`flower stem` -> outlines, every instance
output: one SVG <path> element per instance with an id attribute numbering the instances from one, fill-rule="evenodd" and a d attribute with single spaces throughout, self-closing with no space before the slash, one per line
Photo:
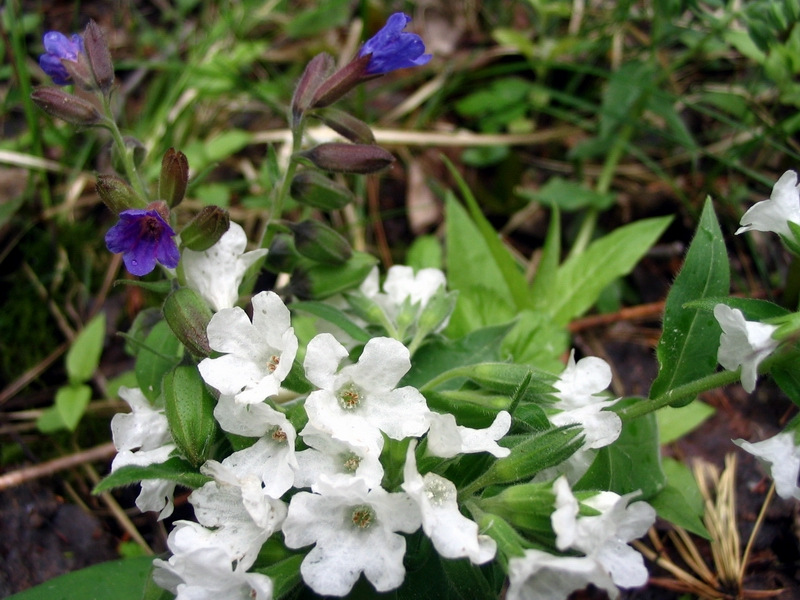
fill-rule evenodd
<path id="1" fill-rule="evenodd" d="M 127 177 L 131 185 L 139 196 L 146 201 L 149 201 L 148 195 L 140 179 L 134 159 L 133 152 L 126 147 L 124 139 L 114 119 L 110 104 L 110 100 L 108 94 L 101 94 L 103 109 L 105 116 L 105 126 L 111 133 L 118 150 L 122 158 Z"/>
<path id="2" fill-rule="evenodd" d="M 274 198 L 269 217 L 269 220 L 260 244 L 259 248 L 269 248 L 276 232 L 275 228 L 269 226 L 280 220 L 284 204 L 288 194 L 298 163 L 292 156 L 290 160 L 278 191 Z M 302 117 L 292 126 L 292 155 L 300 151 L 302 143 L 302 139 L 304 127 L 304 118 Z"/>
<path id="3" fill-rule="evenodd" d="M 682 400 L 693 398 L 704 392 L 738 382 L 741 377 L 741 369 L 734 371 L 722 371 L 676 387 L 656 398 L 636 403 L 621 410 L 618 414 L 623 421 L 629 421 L 675 403 Z M 773 365 L 784 358 L 780 355 L 773 355 L 763 361 L 759 367 L 759 373 L 768 372 Z"/>

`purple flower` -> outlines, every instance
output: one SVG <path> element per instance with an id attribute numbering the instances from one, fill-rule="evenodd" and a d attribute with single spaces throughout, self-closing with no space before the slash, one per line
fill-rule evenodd
<path id="1" fill-rule="evenodd" d="M 114 253 L 123 253 L 123 259 L 128 271 L 134 275 L 141 276 L 148 274 L 155 268 L 156 261 L 169 268 L 178 266 L 180 255 L 173 237 L 175 232 L 156 210 L 130 209 L 119 213 L 120 221 L 107 232 L 105 239 L 108 249 Z"/>
<path id="2" fill-rule="evenodd" d="M 387 73 L 396 69 L 405 68 L 427 64 L 431 58 L 431 54 L 424 54 L 425 50 L 424 42 L 418 35 L 410 33 L 403 33 L 403 30 L 412 18 L 403 13 L 395 13 L 388 20 L 385 26 L 363 45 L 359 53 L 359 58 L 371 53 L 371 59 L 365 72 L 371 75 Z"/>
<path id="3" fill-rule="evenodd" d="M 71 81 L 70 74 L 61 62 L 62 59 L 77 62 L 79 54 L 84 52 L 83 38 L 78 34 L 73 34 L 71 39 L 59 32 L 50 31 L 44 35 L 44 47 L 47 52 L 39 57 L 39 65 L 46 74 L 50 76 L 56 85 L 68 85 Z"/>

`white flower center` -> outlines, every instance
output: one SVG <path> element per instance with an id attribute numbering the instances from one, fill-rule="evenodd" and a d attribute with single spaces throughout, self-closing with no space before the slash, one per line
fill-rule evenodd
<path id="1" fill-rule="evenodd" d="M 361 459 L 362 458 L 354 453 L 349 453 L 345 455 L 344 454 L 342 464 L 344 472 L 350 474 L 354 474 L 357 470 L 360 465 Z"/>
<path id="2" fill-rule="evenodd" d="M 267 370 L 272 373 L 276 370 L 280 363 L 280 357 L 276 355 L 271 355 L 267 363 Z"/>
<path id="3" fill-rule="evenodd" d="M 338 397 L 340 406 L 345 410 L 352 410 L 358 407 L 361 403 L 363 393 L 354 383 L 350 383 L 339 389 Z"/>
<path id="4" fill-rule="evenodd" d="M 373 523 L 375 516 L 373 509 L 368 505 L 363 505 L 354 508 L 351 517 L 352 523 L 358 528 L 364 530 L 369 528 Z"/>
<path id="5" fill-rule="evenodd" d="M 431 504 L 439 506 L 450 500 L 452 497 L 452 490 L 447 486 L 445 482 L 438 478 L 430 477 L 425 483 L 425 494 Z"/>
<path id="6" fill-rule="evenodd" d="M 277 426 L 271 431 L 270 435 L 273 440 L 279 443 L 287 443 L 287 436 L 285 432 L 278 426 Z"/>

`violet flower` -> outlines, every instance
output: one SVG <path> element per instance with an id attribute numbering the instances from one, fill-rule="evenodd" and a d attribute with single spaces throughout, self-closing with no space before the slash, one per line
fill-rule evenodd
<path id="1" fill-rule="evenodd" d="M 403 13 L 394 13 L 388 20 L 385 26 L 364 44 L 359 52 L 359 57 L 371 54 L 372 56 L 366 70 L 367 74 L 372 75 L 383 74 L 398 69 L 424 65 L 428 63 L 433 55 L 424 53 L 425 49 L 424 43 L 418 35 L 410 33 L 403 33 L 403 30 L 412 18 Z"/>
<path id="2" fill-rule="evenodd" d="M 107 232 L 105 239 L 108 249 L 114 253 L 123 253 L 123 259 L 128 271 L 134 275 L 141 276 L 148 274 L 154 269 L 156 261 L 169 268 L 175 268 L 178 264 L 180 256 L 177 246 L 173 238 L 175 232 L 156 210 L 130 209 L 119 213 L 120 221 Z"/>
<path id="3" fill-rule="evenodd" d="M 67 85 L 71 83 L 71 76 L 62 63 L 61 59 L 77 62 L 79 54 L 84 52 L 84 45 L 82 35 L 74 34 L 70 38 L 59 32 L 52 31 L 45 34 L 43 40 L 46 53 L 41 55 L 39 59 L 39 65 L 46 74 L 51 77 L 55 85 Z"/>

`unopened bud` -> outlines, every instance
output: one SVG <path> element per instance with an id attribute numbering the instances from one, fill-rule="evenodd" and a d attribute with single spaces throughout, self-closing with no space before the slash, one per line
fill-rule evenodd
<path id="1" fill-rule="evenodd" d="M 352 61 L 328 77 L 319 87 L 313 97 L 311 103 L 311 108 L 321 108 L 329 106 L 351 91 L 354 87 L 369 77 L 366 74 L 367 67 L 371 59 L 371 55 L 366 55 Z"/>
<path id="2" fill-rule="evenodd" d="M 217 206 L 205 206 L 183 229 L 180 235 L 182 244 L 190 250 L 201 252 L 206 250 L 218 242 L 221 237 L 227 232 L 230 226 L 230 217 L 227 211 Z"/>
<path id="3" fill-rule="evenodd" d="M 128 209 L 143 209 L 146 205 L 145 200 L 139 197 L 130 185 L 121 178 L 115 175 L 98 175 L 95 187 L 98 194 L 105 204 L 116 214 Z"/>
<path id="4" fill-rule="evenodd" d="M 170 207 L 174 207 L 180 203 L 184 198 L 187 187 L 189 176 L 189 167 L 187 158 L 183 153 L 171 147 L 165 154 L 162 161 L 158 192 L 158 198 L 166 201 Z"/>
<path id="5" fill-rule="evenodd" d="M 194 466 L 198 466 L 207 460 L 216 437 L 218 429 L 213 413 L 216 402 L 213 396 L 205 385 L 196 366 L 177 366 L 165 374 L 162 383 L 162 388 L 165 405 L 165 412 L 173 439 L 181 454 Z"/>
<path id="6" fill-rule="evenodd" d="M 426 334 L 435 331 L 439 331 L 447 325 L 449 319 L 455 308 L 458 291 L 446 292 L 444 286 L 440 286 L 425 306 L 421 312 L 418 319 L 418 329 Z"/>
<path id="7" fill-rule="evenodd" d="M 85 91 L 92 92 L 96 91 L 98 88 L 88 57 L 84 52 L 79 52 L 75 60 L 61 59 L 61 63 L 68 73 L 73 83 Z"/>
<path id="8" fill-rule="evenodd" d="M 212 316 L 211 310 L 206 302 L 193 290 L 185 286 L 170 293 L 165 300 L 162 308 L 165 320 L 175 335 L 194 356 L 203 357 L 208 357 L 211 353 L 206 331 Z"/>
<path id="9" fill-rule="evenodd" d="M 264 262 L 264 267 L 275 273 L 291 273 L 296 266 L 299 255 L 295 249 L 293 236 L 285 233 L 279 233 L 274 236 Z"/>
<path id="10" fill-rule="evenodd" d="M 111 55 L 105 35 L 101 28 L 92 20 L 90 20 L 84 32 L 83 37 L 85 50 L 97 87 L 105 93 L 110 90 L 114 82 L 114 70 Z"/>
<path id="11" fill-rule="evenodd" d="M 349 203 L 354 200 L 355 196 L 348 188 L 333 181 L 321 173 L 314 170 L 305 170 L 293 177 L 290 190 L 291 196 L 300 203 L 319 209 L 328 211 L 341 209 Z"/>
<path id="12" fill-rule="evenodd" d="M 43 110 L 50 115 L 76 125 L 85 126 L 91 126 L 101 124 L 103 117 L 95 106 L 89 102 L 57 88 L 49 87 L 42 87 L 32 92 L 31 99 Z"/>
<path id="13" fill-rule="evenodd" d="M 482 500 L 480 504 L 481 509 L 503 518 L 519 530 L 537 536 L 552 536 L 551 513 L 556 501 L 552 483 L 545 483 L 528 483 L 509 487 L 499 494 Z"/>
<path id="14" fill-rule="evenodd" d="M 526 365 L 507 363 L 482 363 L 473 366 L 470 371 L 469 377 L 484 388 L 511 396 L 514 395 L 524 381 L 528 380 L 526 392 L 542 394 L 557 392 L 551 385 L 558 379 L 553 375 L 530 366 Z"/>
<path id="15" fill-rule="evenodd" d="M 321 300 L 356 287 L 362 283 L 377 262 L 376 258 L 370 254 L 362 252 L 354 252 L 352 258 L 342 265 L 305 265 L 302 269 L 298 267 L 293 275 L 287 291 L 303 299 L 312 299 Z"/>
<path id="16" fill-rule="evenodd" d="M 340 143 L 324 143 L 303 152 L 299 152 L 295 156 L 308 161 L 321 170 L 332 172 L 367 174 L 378 172 L 390 166 L 394 159 L 393 155 L 382 148 L 372 145 L 367 145 Z"/>
<path id="17" fill-rule="evenodd" d="M 329 127 L 350 141 L 359 144 L 375 144 L 375 139 L 374 134 L 370 128 L 366 123 L 344 111 L 333 108 L 328 108 L 314 113 L 314 115 Z"/>
<path id="18" fill-rule="evenodd" d="M 372 299 L 367 296 L 359 290 L 352 291 L 344 294 L 345 299 L 353 312 L 368 323 L 374 325 L 383 325 L 388 319 L 382 307 Z"/>
<path id="19" fill-rule="evenodd" d="M 317 262 L 335 265 L 345 263 L 352 255 L 352 248 L 345 238 L 331 228 L 318 221 L 312 220 L 308 220 L 295 224 L 289 224 L 288 226 L 294 234 L 295 240 L 295 247 L 298 253 Z"/>
<path id="20" fill-rule="evenodd" d="M 291 104 L 293 120 L 296 124 L 305 112 L 311 105 L 312 100 L 320 85 L 330 76 L 334 69 L 335 63 L 333 57 L 326 53 L 320 53 L 313 58 L 307 65 L 303 74 L 300 79 L 293 95 Z"/>

